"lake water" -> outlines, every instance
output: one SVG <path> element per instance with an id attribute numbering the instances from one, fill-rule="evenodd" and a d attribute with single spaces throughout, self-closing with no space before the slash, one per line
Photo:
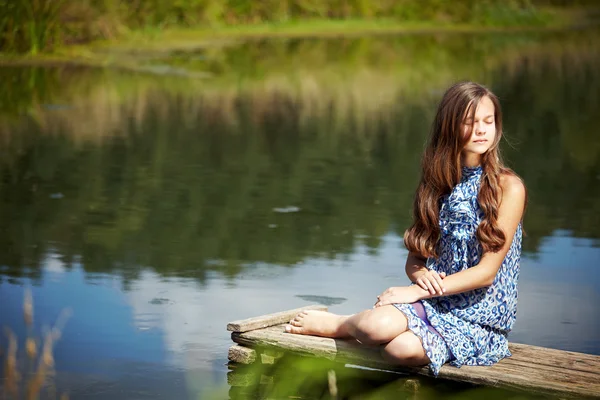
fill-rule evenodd
<path id="1" fill-rule="evenodd" d="M 521 269 L 518 318 L 510 341 L 600 355 L 600 265 L 600 51 L 597 31 L 515 34 L 439 34 L 341 39 L 265 40 L 156 56 L 140 60 L 146 72 L 64 66 L 0 68 L 0 323 L 16 331 L 22 345 L 26 335 L 22 307 L 26 287 L 34 294 L 34 334 L 40 336 L 65 308 L 72 312 L 54 349 L 57 389 L 75 399 L 117 399 L 228 398 L 227 351 L 231 343 L 226 327 L 228 321 L 319 303 L 338 313 L 352 313 L 372 306 L 376 296 L 389 286 L 408 284 L 404 271 L 406 253 L 401 238 L 410 221 L 412 197 L 419 177 L 419 159 L 437 102 L 445 89 L 456 80 L 471 79 L 484 83 L 500 96 L 505 118 L 504 158 L 528 185 L 529 202 L 524 222 L 526 232 Z M 430 398 L 469 398 L 471 390 L 425 381 Z M 491 390 L 485 397 L 506 398 L 507 393 Z M 371 398 L 385 398 L 374 384 Z M 285 396 L 303 396 L 293 388 Z"/>

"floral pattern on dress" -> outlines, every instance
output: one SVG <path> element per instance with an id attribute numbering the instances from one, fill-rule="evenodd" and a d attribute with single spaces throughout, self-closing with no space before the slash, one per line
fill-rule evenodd
<path id="1" fill-rule="evenodd" d="M 426 354 L 431 361 L 431 365 L 438 365 L 440 366 L 448 360 L 451 356 L 450 351 L 444 340 L 440 335 L 433 332 L 429 329 L 424 321 L 420 318 L 411 304 L 402 304 L 398 303 L 393 305 L 399 310 L 404 313 L 408 321 L 408 327 L 421 341 Z M 433 370 L 435 375 L 438 373 Z"/>
<path id="2" fill-rule="evenodd" d="M 395 306 L 407 316 L 409 329 L 419 337 L 430 360 L 430 368 L 433 374 L 437 375 L 442 365 L 448 361 L 457 368 L 463 365 L 490 365 L 510 355 L 507 336 L 514 324 L 516 318 L 518 293 L 517 288 L 519 272 L 522 236 L 522 227 L 519 223 L 508 252 L 491 286 L 453 295 L 436 297 L 421 301 L 429 321 L 444 341 L 435 341 L 430 338 L 425 324 L 415 313 L 406 311 L 413 308 L 409 305 L 395 304 Z M 479 166 L 474 168 L 463 168 L 461 181 L 454 187 L 451 193 L 443 198 L 440 206 L 439 221 L 441 236 L 439 244 L 439 257 L 427 259 L 427 267 L 439 273 L 444 272 L 449 275 L 477 265 L 482 255 L 482 248 L 475 235 L 477 228 L 483 217 L 483 213 L 477 200 L 483 169 Z"/>

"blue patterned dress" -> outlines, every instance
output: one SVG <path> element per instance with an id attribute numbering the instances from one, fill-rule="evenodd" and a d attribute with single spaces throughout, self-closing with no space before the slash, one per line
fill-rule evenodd
<path id="1" fill-rule="evenodd" d="M 457 367 L 464 365 L 490 365 L 510 355 L 508 348 L 507 334 L 512 328 L 515 321 L 517 308 L 517 285 L 521 252 L 522 228 L 520 223 L 509 250 L 491 286 L 453 295 L 436 297 L 421 301 L 430 324 L 440 334 L 431 331 L 410 304 L 393 304 L 407 316 L 409 329 L 419 337 L 431 362 L 429 366 L 434 375 L 438 374 L 441 367 L 446 361 Z M 477 200 L 482 173 L 482 167 L 463 168 L 461 181 L 455 186 L 450 194 L 442 199 L 439 217 L 441 232 L 438 259 L 427 259 L 427 267 L 438 272 L 444 272 L 449 275 L 477 265 L 482 254 L 482 248 L 475 235 L 478 225 L 482 219 L 483 213 Z"/>

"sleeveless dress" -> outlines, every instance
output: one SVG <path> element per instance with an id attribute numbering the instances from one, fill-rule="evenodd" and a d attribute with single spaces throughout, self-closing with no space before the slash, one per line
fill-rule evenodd
<path id="1" fill-rule="evenodd" d="M 437 333 L 431 331 L 423 320 L 419 317 L 411 304 L 393 304 L 408 318 L 408 328 L 420 338 L 424 349 L 430 360 L 429 366 L 432 373 L 437 376 L 441 367 L 447 361 L 457 367 L 464 365 L 490 365 L 509 355 L 507 335 L 515 323 L 517 307 L 517 285 L 519 270 L 522 236 L 522 227 L 520 223 L 508 252 L 491 286 L 453 295 L 436 297 L 429 299 L 421 300 L 427 318 Z M 477 201 L 482 173 L 482 166 L 471 168 L 463 168 L 461 181 L 455 186 L 450 194 L 442 198 L 439 219 L 441 234 L 438 251 L 439 258 L 429 258 L 426 265 L 430 269 L 450 275 L 478 264 L 482 254 L 482 248 L 475 235 L 477 227 L 484 215 Z"/>

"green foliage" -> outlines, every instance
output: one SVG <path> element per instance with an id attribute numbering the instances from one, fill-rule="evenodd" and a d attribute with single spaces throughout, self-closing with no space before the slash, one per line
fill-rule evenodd
<path id="1" fill-rule="evenodd" d="M 62 41 L 61 35 L 63 31 L 60 23 L 61 13 L 67 0 L 30 0 L 22 1 L 0 0 L 0 48 L 10 51 L 20 52 L 27 51 L 34 54 L 41 50 L 45 50 Z"/>
<path id="2" fill-rule="evenodd" d="M 127 2 L 116 0 L 0 0 L 0 48 L 7 52 L 29 52 L 50 51 L 59 44 L 114 37 L 128 30 L 181 26 L 188 27 L 217 27 L 225 25 L 269 23 L 315 19 L 355 19 L 390 18 L 402 21 L 434 21 L 444 23 L 466 23 L 478 25 L 526 25 L 543 23 L 545 19 L 538 12 L 531 0 L 468 0 L 460 1 L 438 0 L 199 0 L 141 0 Z"/>
<path id="3" fill-rule="evenodd" d="M 263 364 L 259 361 L 250 365 L 230 364 L 227 380 L 230 387 L 229 396 L 231 400 L 300 398 L 305 399 L 349 399 L 353 398 L 370 399 L 388 399 L 411 400 L 415 398 L 415 391 L 419 391 L 419 398 L 428 399 L 452 389 L 455 391 L 461 386 L 424 377 L 403 377 L 399 375 L 380 371 L 349 367 L 322 358 L 304 357 L 284 352 L 273 364 Z"/>
<path id="4" fill-rule="evenodd" d="M 465 383 L 427 377 L 419 375 L 406 375 L 354 367 L 346 367 L 342 364 L 325 359 L 278 352 L 274 364 L 257 362 L 249 365 L 242 365 L 230 363 L 227 378 L 230 400 L 288 399 L 293 398 L 321 400 L 346 399 L 384 400 L 388 399 L 409 400 L 478 400 L 484 398 L 488 400 L 549 400 L 546 396 L 511 391 L 494 387 L 477 386 Z M 267 355 L 275 353 L 266 349 Z M 215 396 L 208 399 L 221 398 Z M 259 353 L 264 350 L 256 349 Z"/>
<path id="5" fill-rule="evenodd" d="M 514 25 L 516 22 L 525 25 L 535 26 L 544 24 L 550 17 L 536 9 L 529 0 L 514 0 L 500 3 L 485 1 L 479 1 L 473 4 L 473 15 L 470 17 L 471 21 L 477 20 L 485 25 L 496 26 L 507 26 Z"/>

